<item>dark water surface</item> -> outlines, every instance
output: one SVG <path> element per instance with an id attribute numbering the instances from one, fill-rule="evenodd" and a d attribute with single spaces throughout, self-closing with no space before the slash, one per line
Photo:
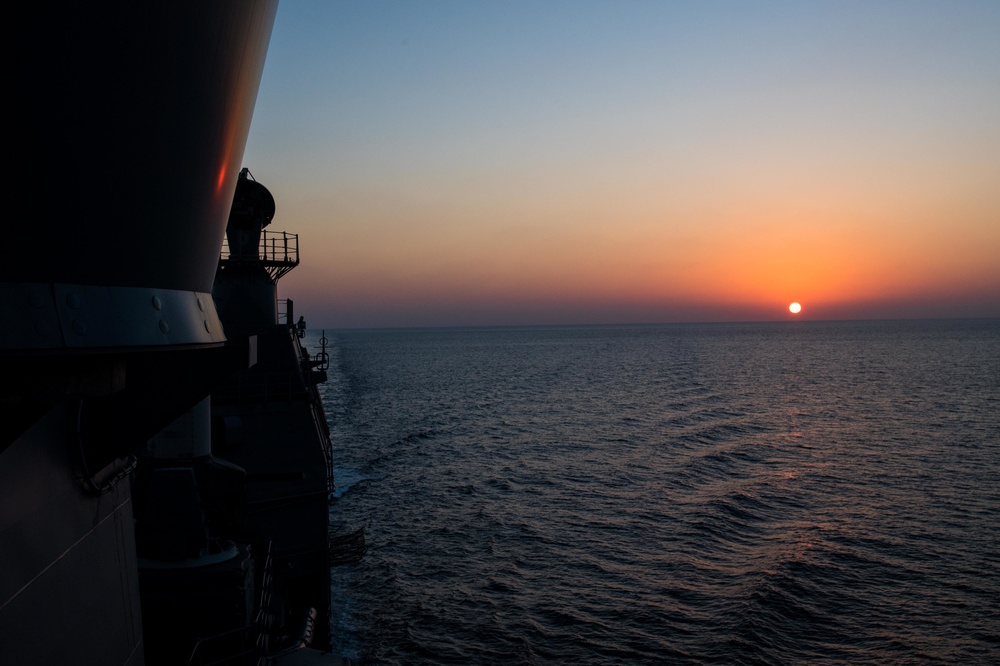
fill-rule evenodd
<path id="1" fill-rule="evenodd" d="M 347 654 L 360 663 L 393 664 L 765 664 L 1000 663 L 1000 320 L 751 324 L 337 332 L 325 398 L 335 438 L 338 495 L 332 520 L 366 528 L 370 550 L 360 564 L 334 570 L 334 633 Z"/>

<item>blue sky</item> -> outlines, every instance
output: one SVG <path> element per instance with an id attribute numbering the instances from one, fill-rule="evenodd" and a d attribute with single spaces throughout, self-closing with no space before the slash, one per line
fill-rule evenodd
<path id="1" fill-rule="evenodd" d="M 1000 2 L 287 2 L 280 4 L 244 162 L 278 199 L 275 227 L 301 233 L 304 262 L 280 286 L 328 325 L 352 326 L 774 319 L 783 316 L 790 300 L 803 301 L 803 317 L 1000 315 L 1000 159 Z"/>

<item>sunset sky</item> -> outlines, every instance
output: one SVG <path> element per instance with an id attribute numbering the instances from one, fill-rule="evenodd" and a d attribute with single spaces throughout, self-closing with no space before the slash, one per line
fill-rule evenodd
<path id="1" fill-rule="evenodd" d="M 299 233 L 302 264 L 279 283 L 279 297 L 291 297 L 313 327 L 562 324 L 1000 316 L 1000 1 L 719 2 L 541 1 L 283 1 L 278 12 L 243 165 L 276 196 L 277 212 L 272 228 Z M 801 314 L 788 313 L 791 301 L 802 302 Z"/>

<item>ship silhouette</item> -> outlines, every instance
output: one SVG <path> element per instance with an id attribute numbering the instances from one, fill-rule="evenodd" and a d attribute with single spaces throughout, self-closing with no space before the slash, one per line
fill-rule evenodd
<path id="1" fill-rule="evenodd" d="M 272 194 L 240 166 L 277 4 L 267 1 L 18 9 L 14 17 L 20 63 L 15 80 L 11 126 L 24 135 L 12 158 L 17 170 L 10 192 L 32 210 L 9 229 L 0 283 L 0 368 L 0 662 L 11 664 L 192 664 L 339 663 L 329 647 L 330 567 L 363 553 L 363 532 L 339 536 L 331 543 L 327 512 L 333 491 L 332 442 L 316 386 L 326 378 L 325 337 L 313 355 L 305 349 L 291 299 L 278 301 L 277 281 L 299 263 L 297 235 L 266 230 L 276 212 Z M 77 168 L 54 168 L 69 159 Z"/>

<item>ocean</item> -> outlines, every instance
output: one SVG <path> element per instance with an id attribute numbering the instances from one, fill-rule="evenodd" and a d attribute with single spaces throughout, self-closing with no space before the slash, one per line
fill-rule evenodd
<path id="1" fill-rule="evenodd" d="M 1000 656 L 1000 320 L 805 322 L 691 325 L 327 331 L 332 346 L 329 378 L 322 390 L 334 438 L 337 490 L 331 520 L 338 529 L 365 527 L 369 550 L 360 563 L 333 570 L 333 640 L 358 664 L 998 664 Z"/>

